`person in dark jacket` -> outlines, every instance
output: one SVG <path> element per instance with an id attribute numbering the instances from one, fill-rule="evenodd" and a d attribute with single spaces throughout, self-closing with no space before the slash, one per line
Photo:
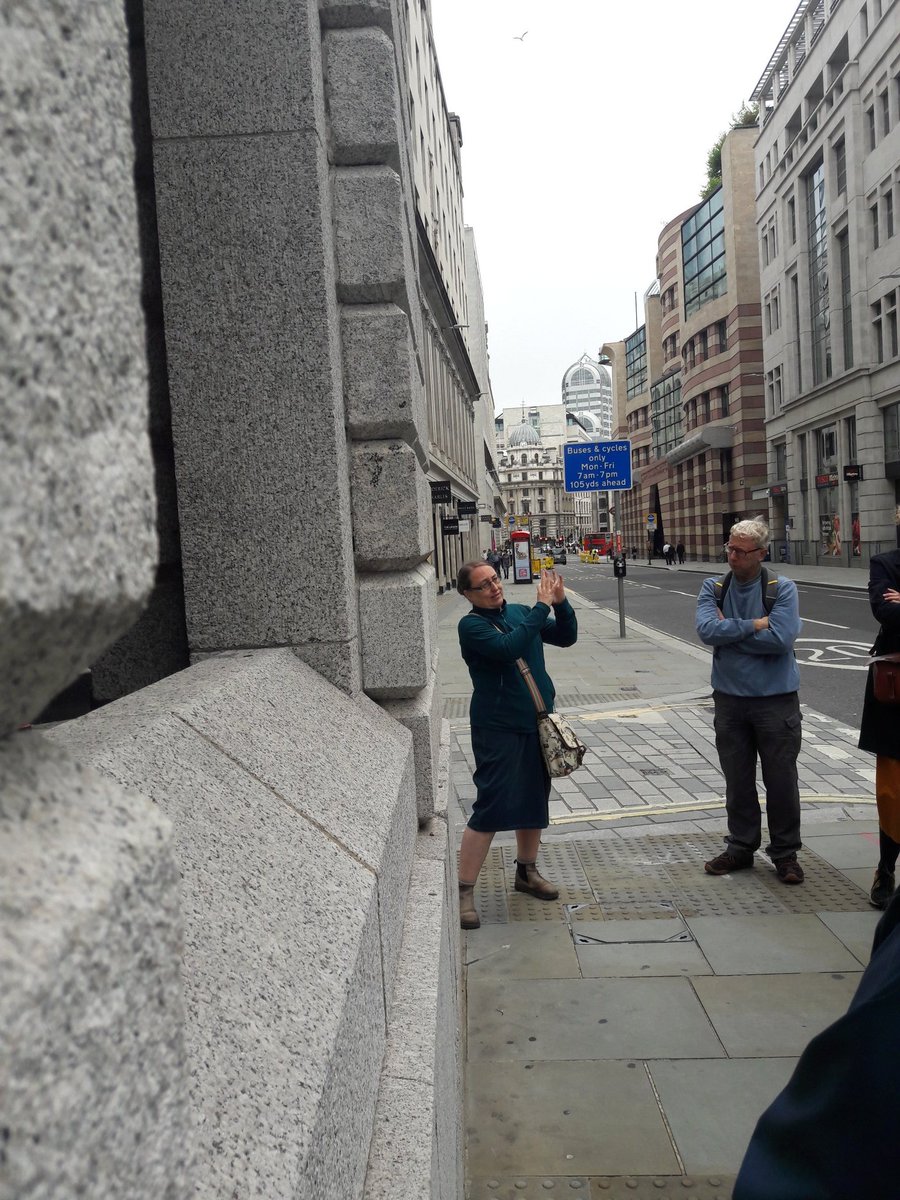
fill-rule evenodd
<path id="1" fill-rule="evenodd" d="M 553 569 L 540 572 L 535 606 L 506 603 L 502 583 L 493 568 L 479 561 L 464 564 L 458 572 L 457 591 L 472 604 L 472 610 L 459 621 L 458 631 L 461 650 L 473 683 L 470 717 L 477 797 L 461 843 L 459 863 L 460 920 L 463 929 L 479 928 L 480 922 L 474 900 L 474 887 L 496 831 L 515 830 L 517 846 L 516 889 L 544 900 L 557 900 L 559 891 L 538 873 L 536 862 L 542 831 L 549 824 L 550 781 L 539 746 L 536 706 L 515 661 L 524 658 L 549 712 L 553 711 L 555 689 L 544 664 L 544 643 L 567 648 L 577 641 L 577 623 L 574 611 L 566 598 L 562 578 Z"/>
<path id="2" fill-rule="evenodd" d="M 870 903 L 877 908 L 886 908 L 895 890 L 895 869 L 900 847 L 900 707 L 875 700 L 871 669 L 866 686 L 858 747 L 876 754 L 876 775 L 875 786 L 879 825 L 879 859 L 870 893 Z M 881 627 L 872 650 L 877 655 L 900 651 L 900 549 L 872 557 L 868 585 L 870 607 Z"/>
<path id="3" fill-rule="evenodd" d="M 897 1194 L 897 1146 L 900 1122 L 894 1097 L 900 1062 L 900 897 L 896 893 L 876 928 L 872 956 L 846 1013 L 814 1038 L 804 1050 L 787 1085 L 760 1118 L 743 1159 L 733 1193 L 733 1200 L 877 1200 Z"/>

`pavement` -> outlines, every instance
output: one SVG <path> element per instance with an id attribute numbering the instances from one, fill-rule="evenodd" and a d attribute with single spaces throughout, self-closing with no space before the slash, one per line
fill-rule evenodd
<path id="1" fill-rule="evenodd" d="M 567 713 L 589 750 L 582 768 L 568 779 L 555 781 L 539 866 L 560 888 L 560 901 L 546 904 L 513 891 L 515 835 L 498 833 L 475 892 L 483 926 L 465 934 L 467 1193 L 470 1200 L 563 1195 L 575 1200 L 679 1196 L 699 1200 L 729 1196 L 756 1119 L 784 1084 L 808 1040 L 845 1011 L 867 960 L 878 913 L 866 901 L 878 853 L 873 757 L 856 749 L 857 731 L 814 710 L 814 694 L 803 695 L 804 741 L 799 763 L 806 883 L 785 887 L 761 853 L 753 870 L 718 878 L 705 875 L 702 862 L 722 848 L 725 825 L 723 786 L 713 739 L 709 652 L 629 620 L 622 640 L 617 612 L 604 609 L 569 591 L 579 619 L 579 643 L 568 651 L 547 647 L 548 667 L 557 687 L 557 707 Z M 456 624 L 469 606 L 449 592 L 438 599 L 441 683 L 451 730 L 456 832 L 460 834 L 475 798 L 467 706 L 471 687 L 457 647 Z M 822 586 L 866 586 L 866 572 L 776 564 L 775 570 Z M 690 563 L 678 569 L 699 576 L 721 572 L 722 564 Z M 532 600 L 532 588 L 508 586 L 510 600 Z"/>

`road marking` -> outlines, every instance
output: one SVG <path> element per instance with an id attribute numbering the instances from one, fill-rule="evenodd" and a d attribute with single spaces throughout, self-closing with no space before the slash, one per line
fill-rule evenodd
<path id="1" fill-rule="evenodd" d="M 851 628 L 845 626 L 827 622 L 812 619 L 807 617 L 802 618 L 804 624 L 814 624 L 847 631 Z"/>
<path id="2" fill-rule="evenodd" d="M 638 816 L 662 816 L 670 814 L 720 809 L 726 808 L 724 801 L 692 802 L 694 803 L 651 807 L 628 806 L 613 812 L 586 809 L 578 813 L 550 818 L 550 825 L 559 825 L 571 823 L 610 821 Z M 800 797 L 801 801 L 813 804 L 830 804 L 841 805 L 845 804 L 875 806 L 876 801 L 873 796 L 843 795 L 823 795 L 801 792 Z"/>

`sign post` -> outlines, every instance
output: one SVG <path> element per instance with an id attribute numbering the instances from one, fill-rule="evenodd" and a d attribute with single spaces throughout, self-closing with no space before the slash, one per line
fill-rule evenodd
<path id="1" fill-rule="evenodd" d="M 632 490 L 632 460 L 630 439 L 615 441 L 603 441 L 584 443 L 568 443 L 563 447 L 564 477 L 564 490 L 571 493 Z M 624 559 L 618 556 L 614 568 L 618 582 L 620 637 L 624 639 L 626 635 L 624 601 L 624 582 L 625 570 Z"/>

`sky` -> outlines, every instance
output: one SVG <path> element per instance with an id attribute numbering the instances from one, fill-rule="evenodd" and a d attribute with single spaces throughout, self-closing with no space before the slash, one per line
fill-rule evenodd
<path id="1" fill-rule="evenodd" d="M 496 408 L 560 403 L 562 373 L 585 352 L 595 356 L 603 342 L 623 339 L 643 322 L 642 295 L 654 281 L 657 239 L 664 224 L 700 200 L 709 150 L 753 91 L 797 6 L 797 0 L 761 0 L 738 5 L 716 0 L 431 0 L 434 36 L 447 106 L 461 118 L 464 221 L 474 227 L 489 329 L 490 372 Z"/>

